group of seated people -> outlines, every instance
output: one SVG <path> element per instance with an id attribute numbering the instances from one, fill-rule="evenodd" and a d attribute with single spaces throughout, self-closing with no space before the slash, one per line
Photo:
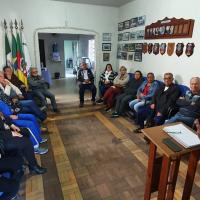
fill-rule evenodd
<path id="1" fill-rule="evenodd" d="M 47 102 L 46 98 L 50 99 L 53 111 L 54 112 L 59 113 L 54 95 L 48 91 L 44 80 L 38 74 L 37 68 L 34 67 L 30 69 L 30 75 L 28 78 L 28 87 L 22 82 L 17 77 L 10 66 L 5 66 L 1 72 L 0 70 L 0 200 L 9 199 L 14 199 L 19 188 L 21 177 L 23 176 L 25 167 L 28 166 L 30 173 L 37 174 L 42 174 L 46 172 L 46 168 L 41 167 L 37 162 L 35 157 L 35 153 L 42 155 L 48 152 L 48 148 L 41 148 L 40 144 L 44 143 L 48 140 L 42 136 L 42 132 L 47 130 L 47 128 L 43 127 L 47 122 L 52 120 L 52 118 L 47 117 Z M 5 172 L 9 172 L 9 177 L 4 176 Z M 36 97 L 39 101 L 34 101 Z"/>
<path id="2" fill-rule="evenodd" d="M 194 77 L 190 79 L 190 88 L 182 95 L 179 85 L 174 83 L 173 73 L 165 73 L 164 75 L 163 82 L 155 80 L 154 73 L 150 72 L 148 73 L 146 79 L 139 70 L 135 71 L 133 79 L 128 75 L 126 67 L 121 66 L 118 73 L 114 72 L 111 64 L 108 64 L 100 77 L 99 86 L 99 91 L 100 93 L 99 98 L 96 103 L 104 103 L 106 106 L 105 110 L 109 112 L 109 111 L 113 110 L 111 117 L 115 118 L 116 117 L 123 116 L 128 109 L 133 110 L 135 121 L 138 125 L 138 128 L 133 131 L 136 133 L 140 133 L 145 126 L 145 121 L 147 127 L 161 125 L 165 123 L 182 122 L 191 127 L 193 127 L 195 119 L 200 119 L 200 77 Z M 91 89 L 93 105 L 95 105 L 96 86 L 94 84 L 94 77 L 91 71 L 87 69 L 87 65 L 85 63 L 83 68 L 79 71 L 80 91 L 80 105 L 83 106 L 84 100 L 83 98 L 82 87 L 86 89 Z M 173 109 L 178 111 L 174 116 L 170 116 L 170 112 L 171 114 Z"/>

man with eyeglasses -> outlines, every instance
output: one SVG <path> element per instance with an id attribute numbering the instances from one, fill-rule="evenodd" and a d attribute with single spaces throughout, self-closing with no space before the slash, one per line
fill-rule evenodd
<path id="1" fill-rule="evenodd" d="M 38 75 L 38 71 L 36 67 L 31 67 L 30 70 L 30 75 L 28 79 L 29 88 L 31 89 L 33 95 L 37 96 L 41 101 L 43 105 L 41 106 L 47 106 L 47 103 L 46 98 L 49 98 L 51 102 L 52 107 L 54 112 L 58 113 L 60 112 L 57 107 L 57 105 L 54 94 L 50 93 L 46 87 L 46 85 L 44 79 L 42 79 L 42 77 Z"/>
<path id="2" fill-rule="evenodd" d="M 150 106 L 147 106 L 140 109 L 139 110 L 137 114 L 137 120 L 139 127 L 139 128 L 134 130 L 135 133 L 139 133 L 142 131 L 140 130 L 144 128 L 144 122 L 147 118 L 149 123 L 150 121 L 150 125 L 153 126 L 162 125 L 165 121 L 168 115 L 168 109 L 175 104 L 180 95 L 180 90 L 178 86 L 179 85 L 174 84 L 173 81 L 173 74 L 171 73 L 165 73 L 164 76 L 164 84 L 159 87 L 155 93 L 155 94 L 152 99 Z"/>

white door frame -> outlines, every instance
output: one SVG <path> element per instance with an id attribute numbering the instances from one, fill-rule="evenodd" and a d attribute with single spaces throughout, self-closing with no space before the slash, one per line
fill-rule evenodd
<path id="1" fill-rule="evenodd" d="M 95 40 L 95 46 L 96 62 L 96 68 L 95 66 L 96 72 L 94 73 L 98 75 L 100 73 L 99 69 L 100 70 L 98 66 L 100 66 L 100 48 L 99 50 L 100 38 L 99 33 L 96 32 L 96 31 L 88 29 L 84 29 L 73 27 L 44 27 L 42 28 L 37 28 L 34 33 L 34 51 L 35 63 L 39 71 L 40 72 L 41 72 L 40 61 L 39 46 L 38 33 L 52 33 L 69 34 L 78 34 L 89 35 L 93 35 Z"/>

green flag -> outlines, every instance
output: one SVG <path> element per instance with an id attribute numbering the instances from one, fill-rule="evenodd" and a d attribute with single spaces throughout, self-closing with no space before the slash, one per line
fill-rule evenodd
<path id="1" fill-rule="evenodd" d="M 17 43 L 14 35 L 12 32 L 12 65 L 14 70 L 17 70 Z"/>
<path id="2" fill-rule="evenodd" d="M 6 61 L 6 65 L 11 66 L 11 62 L 12 64 L 11 59 L 11 50 L 8 38 L 6 31 L 5 34 L 5 51 Z"/>

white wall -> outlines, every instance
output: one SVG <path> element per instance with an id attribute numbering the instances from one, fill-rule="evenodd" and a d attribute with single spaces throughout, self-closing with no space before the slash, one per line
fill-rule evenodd
<path id="1" fill-rule="evenodd" d="M 101 42 L 101 36 L 103 32 L 108 32 L 113 33 L 113 43 L 117 44 L 116 43 L 116 36 L 118 16 L 118 9 L 113 7 L 96 6 L 90 5 L 68 3 L 55 1 L 45 0 L 20 0 L 16 1 L 10 0 L 0 0 L 0 22 L 5 18 L 8 23 L 12 19 L 23 20 L 25 29 L 24 30 L 27 40 L 30 51 L 31 58 L 33 65 L 38 64 L 35 58 L 35 54 L 39 55 L 37 52 L 35 53 L 34 44 L 34 33 L 38 28 L 49 27 L 64 27 L 64 26 L 80 28 L 88 30 L 92 30 L 96 32 L 99 36 L 98 51 L 98 66 L 96 67 L 101 67 L 105 65 L 102 61 Z M 5 61 L 4 57 L 4 39 L 3 28 L 0 28 L 0 68 L 4 65 Z M 111 63 L 116 67 L 116 45 L 113 45 L 113 50 L 111 53 Z"/>
<path id="2" fill-rule="evenodd" d="M 191 19 L 195 19 L 193 34 L 193 38 L 181 39 L 149 40 L 145 40 L 145 42 L 159 43 L 166 42 L 164 43 L 173 42 L 177 43 L 182 41 L 185 45 L 189 42 L 195 42 L 194 54 L 188 58 L 183 52 L 183 56 L 177 57 L 175 53 L 171 56 L 166 55 L 156 55 L 147 53 L 143 55 L 143 61 L 141 62 L 127 61 L 119 60 L 119 65 L 124 65 L 128 67 L 129 71 L 133 71 L 139 69 L 146 73 L 150 71 L 153 71 L 157 77 L 162 77 L 164 72 L 173 72 L 177 81 L 189 85 L 189 79 L 193 76 L 200 76 L 200 13 L 199 9 L 200 5 L 200 1 L 198 0 L 187 1 L 183 0 L 169 0 L 165 1 L 161 0 L 136 0 L 120 8 L 119 13 L 119 22 L 133 18 L 139 16 L 146 15 L 146 25 L 150 24 L 166 17 L 170 18 L 174 17 L 179 18 Z"/>

